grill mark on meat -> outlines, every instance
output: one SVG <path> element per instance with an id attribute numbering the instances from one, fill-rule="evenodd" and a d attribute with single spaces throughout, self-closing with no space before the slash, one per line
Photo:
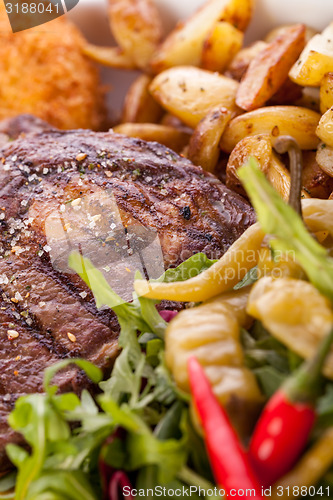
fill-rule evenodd
<path id="1" fill-rule="evenodd" d="M 57 345 L 54 338 L 51 334 L 52 333 L 50 330 L 42 331 L 42 328 L 36 316 L 30 311 L 28 316 L 29 324 L 24 320 L 22 314 L 26 312 L 26 308 L 21 307 L 20 304 L 15 304 L 11 302 L 9 297 L 3 288 L 1 288 L 3 298 L 6 298 L 6 302 L 10 302 L 12 311 L 16 313 L 16 315 L 13 315 L 12 323 L 23 325 L 23 324 L 27 327 L 30 334 L 42 347 L 48 349 L 49 352 L 57 356 L 58 359 L 62 359 L 68 357 L 68 351 L 61 346 Z M 18 318 L 20 315 L 20 319 Z"/>
<path id="2" fill-rule="evenodd" d="M 0 214 L 5 213 L 5 221 L 1 220 L 0 259 L 0 278 L 3 273 L 14 279 L 0 285 L 10 299 L 19 291 L 23 299 L 16 303 L 0 301 L 5 309 L 0 311 L 1 322 L 0 335 L 4 340 L 0 348 L 0 364 L 7 368 L 0 376 L 0 470 L 6 466 L 4 448 L 8 441 L 21 442 L 20 438 L 7 428 L 6 418 L 18 394 L 41 391 L 44 368 L 63 357 L 82 356 L 108 370 L 117 352 L 117 336 L 120 328 L 112 311 L 97 311 L 92 294 L 78 276 L 53 265 L 49 254 L 44 249 L 48 242 L 45 232 L 45 221 L 70 200 L 78 198 L 98 200 L 105 192 L 116 202 L 123 225 L 134 225 L 156 231 L 159 237 L 166 268 L 178 265 L 182 260 L 199 251 L 205 252 L 209 258 L 219 258 L 254 220 L 254 212 L 246 201 L 229 190 L 214 177 L 163 146 L 110 133 L 95 133 L 88 131 L 70 131 L 44 130 L 48 126 L 36 122 L 30 117 L 0 126 L 0 130 L 16 138 L 22 130 L 24 135 L 0 148 Z M 79 370 L 74 368 L 57 375 L 56 383 L 63 389 L 78 392 L 89 383 Z M 8 341 L 6 328 L 9 323 L 14 324 L 19 336 L 17 340 Z M 90 232 L 81 222 L 85 248 L 91 253 L 95 247 L 87 246 Z M 22 317 L 15 317 L 28 309 L 32 324 L 28 326 Z M 117 257 L 111 245 L 106 248 L 105 258 Z M 68 331 L 76 336 L 76 342 L 71 342 L 67 335 Z M 82 162 L 75 159 L 81 152 L 87 156 Z M 108 212 L 112 202 L 105 200 L 104 210 Z M 29 135 L 29 119 L 36 133 Z M 183 217 L 184 206 L 191 217 Z M 162 308 L 180 305 L 160 304 Z M 31 286 L 28 298 L 25 288 Z M 83 300 L 81 292 L 88 294 Z M 61 216 L 63 227 L 66 218 Z M 113 268 L 118 266 L 111 260 Z"/>
<path id="3" fill-rule="evenodd" d="M 42 272 L 37 258 L 28 262 L 22 258 L 14 256 L 9 260 L 0 261 L 0 273 L 9 272 L 10 276 L 15 276 L 15 280 L 9 282 L 2 287 L 6 294 L 13 298 L 17 292 L 23 297 L 28 285 L 31 287 L 29 296 L 26 300 L 27 304 L 27 309 L 34 318 L 40 329 L 47 339 L 53 337 L 53 350 L 57 348 L 57 353 L 64 357 L 88 357 L 97 364 L 102 365 L 99 353 L 95 351 L 95 345 L 103 347 L 110 350 L 110 356 L 116 354 L 116 334 L 110 340 L 110 332 L 108 327 L 101 323 L 91 314 L 59 283 L 53 278 L 48 267 L 47 272 Z M 77 342 L 72 342 L 68 336 L 68 332 L 76 336 Z M 109 339 L 108 349 L 104 344 L 104 339 Z M 34 287 L 37 283 L 42 283 L 40 289 Z M 29 274 L 25 273 L 29 264 Z M 77 318 L 81 318 L 79 324 Z"/>
<path id="4" fill-rule="evenodd" d="M 47 274 L 60 285 L 67 293 L 71 295 L 91 314 L 97 316 L 101 322 L 110 328 L 111 326 L 117 331 L 120 329 L 114 311 L 102 310 L 97 309 L 94 297 L 91 291 L 77 275 L 73 274 L 67 274 L 61 273 L 54 268 L 49 260 L 41 259 L 40 264 L 40 269 L 46 274 Z M 83 299 L 79 294 L 83 292 L 88 295 Z"/>

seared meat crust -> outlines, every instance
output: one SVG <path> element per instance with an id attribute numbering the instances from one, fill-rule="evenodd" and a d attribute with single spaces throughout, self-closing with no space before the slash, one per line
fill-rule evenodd
<path id="1" fill-rule="evenodd" d="M 1 294 L 0 315 L 1 346 L 0 351 L 0 462 L 6 467 L 4 448 L 7 442 L 18 438 L 7 429 L 6 416 L 20 394 L 40 391 L 44 368 L 62 358 L 85 357 L 108 371 L 117 352 L 118 323 L 112 311 L 97 311 L 92 294 L 79 277 L 54 262 L 48 236 L 49 222 L 55 215 L 65 218 L 67 207 L 72 207 L 73 226 L 83 226 L 82 235 L 89 223 L 95 232 L 95 220 L 87 212 L 80 212 L 81 200 L 102 200 L 106 192 L 116 201 L 123 226 L 145 228 L 156 231 L 159 237 L 165 267 L 176 266 L 194 253 L 204 252 L 211 258 L 219 258 L 254 220 L 253 210 L 246 201 L 226 188 L 219 180 L 163 146 L 115 134 L 84 131 L 48 131 L 24 135 L 0 148 L 0 290 Z M 57 382 L 61 389 L 79 391 L 87 383 L 81 373 L 74 368 L 58 375 Z M 107 247 L 116 238 L 109 238 L 102 242 L 102 248 Z M 19 334 L 13 339 L 8 339 L 8 330 L 13 330 Z M 94 246 L 90 247 L 89 237 L 86 249 L 94 256 Z M 17 136 L 20 129 L 19 125 L 12 135 Z M 70 235 L 68 222 L 65 236 Z M 104 255 L 114 255 L 114 250 Z M 104 207 L 108 211 L 108 201 Z"/>

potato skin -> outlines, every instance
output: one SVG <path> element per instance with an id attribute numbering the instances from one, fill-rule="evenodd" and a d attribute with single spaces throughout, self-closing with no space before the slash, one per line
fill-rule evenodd
<path id="1" fill-rule="evenodd" d="M 316 35 L 309 41 L 298 59 L 289 72 L 289 76 L 291 80 L 300 85 L 307 86 L 319 87 L 325 74 L 333 71 L 333 42 L 332 38 L 333 34 L 333 22 L 320 34 Z"/>
<path id="2" fill-rule="evenodd" d="M 297 59 L 304 47 L 305 43 L 305 26 L 300 24 L 283 29 L 285 30 L 261 52 L 260 51 L 251 62 L 247 71 L 239 87 L 236 100 L 237 105 L 243 109 L 249 111 L 256 109 L 264 105 L 281 87 L 288 77 L 288 72 Z"/>
<path id="3" fill-rule="evenodd" d="M 333 107 L 330 108 L 330 109 L 323 114 L 320 120 L 316 131 L 317 135 L 321 140 L 321 141 L 327 145 L 331 148 L 333 148 L 333 132 L 332 134 L 333 126 Z"/>
<path id="4" fill-rule="evenodd" d="M 177 66 L 161 73 L 155 77 L 151 84 L 149 89 L 155 100 L 163 107 L 178 118 L 184 123 L 190 127 L 195 128 L 211 109 L 218 106 L 227 108 L 234 117 L 239 111 L 235 103 L 236 92 L 239 84 L 235 81 L 222 75 L 194 67 L 190 66 Z"/>
<path id="5" fill-rule="evenodd" d="M 241 195 L 247 197 L 247 195 L 237 174 L 237 170 L 248 161 L 251 156 L 255 157 L 257 160 L 263 173 L 267 174 L 270 164 L 272 156 L 272 147 L 270 137 L 264 134 L 265 135 L 250 136 L 243 139 L 237 144 L 230 155 L 226 169 L 226 186 Z"/>
<path id="6" fill-rule="evenodd" d="M 190 139 L 190 134 L 186 132 L 176 128 L 164 125 L 152 123 L 123 123 L 113 128 L 114 132 L 126 135 L 130 137 L 134 137 L 142 139 L 146 141 L 158 142 L 179 153 L 186 147 Z"/>
<path id="7" fill-rule="evenodd" d="M 159 122 L 163 115 L 163 110 L 150 94 L 149 91 L 149 86 L 152 80 L 150 76 L 142 74 L 133 82 L 126 95 L 122 115 L 122 123 L 154 123 Z"/>
<path id="8" fill-rule="evenodd" d="M 323 199 L 327 199 L 330 195 L 333 190 L 333 178 L 324 171 L 320 166 L 316 160 L 316 151 L 303 151 L 303 185 L 307 192 L 308 191 L 311 197 Z"/>
<path id="9" fill-rule="evenodd" d="M 244 37 L 243 33 L 228 22 L 218 22 L 209 34 L 206 39 L 203 46 L 201 66 L 205 69 L 218 72 L 223 73 L 234 57 L 238 53 L 242 46 Z"/>
<path id="10" fill-rule="evenodd" d="M 251 156 L 257 159 L 260 170 L 264 173 L 266 177 L 283 199 L 288 202 L 290 193 L 290 173 L 272 149 L 270 135 L 261 135 L 246 137 L 236 145 L 229 158 L 226 170 L 226 183 L 229 188 L 246 197 L 246 193 L 237 175 L 237 170 L 248 161 Z M 307 199 L 308 195 L 307 191 L 302 190 L 302 197 Z"/>
<path id="11" fill-rule="evenodd" d="M 31 113 L 61 129 L 88 128 L 96 130 L 104 127 L 106 114 L 104 104 L 104 93 L 100 85 L 98 73 L 92 62 L 82 54 L 82 48 L 85 43 L 84 39 L 76 28 L 64 18 L 57 19 L 43 26 L 13 34 L 10 29 L 4 11 L 0 9 L 0 79 L 1 83 L 0 100 L 0 120 L 18 115 L 22 113 Z"/>
<path id="12" fill-rule="evenodd" d="M 296 106 L 267 106 L 241 115 L 231 120 L 227 126 L 222 138 L 220 146 L 223 151 L 230 153 L 240 140 L 248 136 L 263 134 L 269 134 L 272 139 L 282 135 L 291 135 L 297 140 L 301 148 L 307 150 L 314 150 L 318 145 L 319 141 L 316 135 L 316 129 L 321 115 L 309 109 Z"/>
<path id="13" fill-rule="evenodd" d="M 217 107 L 209 112 L 200 122 L 194 131 L 190 140 L 187 157 L 196 165 L 200 165 L 205 171 L 213 172 L 218 162 L 220 152 L 219 143 L 226 126 L 231 116 L 229 111 L 224 108 Z"/>
<path id="14" fill-rule="evenodd" d="M 227 76 L 238 81 L 241 81 L 245 74 L 252 60 L 263 50 L 269 45 L 263 41 L 256 41 L 249 46 L 242 49 L 237 54 L 233 59 L 229 65 L 224 75 Z"/>
<path id="15" fill-rule="evenodd" d="M 146 69 L 153 54 L 157 48 L 162 36 L 162 24 L 155 4 L 153 0 L 109 0 L 108 4 L 108 8 L 111 30 L 118 44 L 124 52 L 134 63 L 137 68 Z"/>
<path id="16" fill-rule="evenodd" d="M 333 73 L 327 73 L 322 80 L 320 88 L 320 109 L 323 114 L 330 109 L 333 105 Z"/>
<path id="17" fill-rule="evenodd" d="M 251 20 L 254 6 L 254 0 L 208 0 L 188 19 L 184 22 L 179 23 L 173 31 L 167 37 L 156 52 L 151 62 L 151 68 L 154 73 L 158 73 L 174 66 L 190 65 L 199 66 L 201 61 L 202 51 L 205 40 L 218 21 L 227 21 L 241 31 L 245 30 Z"/>

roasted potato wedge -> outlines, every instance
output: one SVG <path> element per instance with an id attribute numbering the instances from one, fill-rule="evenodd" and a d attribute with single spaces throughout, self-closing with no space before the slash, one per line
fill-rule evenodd
<path id="1" fill-rule="evenodd" d="M 150 86 L 150 91 L 155 99 L 167 110 L 177 117 L 184 123 L 193 128 L 197 126 L 201 119 L 205 117 L 210 110 L 218 106 L 227 108 L 232 114 L 236 114 L 238 111 L 235 101 L 237 89 L 239 84 L 231 79 L 221 75 L 204 70 L 189 66 L 171 68 L 157 75 Z"/>
<path id="2" fill-rule="evenodd" d="M 294 104 L 303 97 L 303 90 L 304 88 L 291 81 L 288 77 L 280 88 L 267 103 L 267 104 L 272 106 L 277 105 L 292 105 Z"/>
<path id="3" fill-rule="evenodd" d="M 142 69 L 146 68 L 161 39 L 162 33 L 162 24 L 155 4 L 153 0 L 109 0 L 109 15 L 112 32 L 116 41 L 127 57 L 132 60 L 135 66 Z"/>
<path id="4" fill-rule="evenodd" d="M 316 155 L 316 160 L 319 166 L 325 173 L 331 177 L 333 177 L 333 148 L 329 146 L 324 143 L 321 143 L 318 147 Z"/>
<path id="5" fill-rule="evenodd" d="M 267 134 L 274 138 L 283 135 L 290 135 L 296 139 L 301 149 L 309 150 L 316 149 L 319 142 L 315 132 L 320 119 L 320 115 L 312 110 L 295 106 L 268 106 L 244 114 L 231 120 L 227 126 L 221 140 L 221 149 L 226 152 L 231 152 L 239 141 L 248 136 L 262 134 Z"/>
<path id="6" fill-rule="evenodd" d="M 332 107 L 324 114 L 323 115 L 320 120 L 317 129 L 317 135 L 322 141 L 324 143 L 329 146 L 333 148 L 333 107 Z"/>
<path id="7" fill-rule="evenodd" d="M 320 91 L 320 109 L 322 114 L 323 114 L 327 111 L 332 107 L 333 107 L 333 72 L 331 73 L 327 73 L 323 78 L 321 82 Z"/>
<path id="8" fill-rule="evenodd" d="M 183 130 L 191 134 L 193 133 L 193 130 L 189 127 L 184 124 L 179 118 L 175 116 L 170 113 L 165 113 L 160 122 L 163 125 L 171 126 L 172 127 Z"/>
<path id="9" fill-rule="evenodd" d="M 236 145 L 229 158 L 226 171 L 226 182 L 227 186 L 242 195 L 247 196 L 237 175 L 237 170 L 248 161 L 250 157 L 255 157 L 262 171 L 275 189 L 285 201 L 289 200 L 291 180 L 290 179 L 290 174 L 288 170 L 273 151 L 270 135 L 258 135 L 256 136 L 250 136 L 245 138 Z M 303 190 L 302 195 L 303 198 L 308 198 L 309 196 L 307 192 Z"/>
<path id="10" fill-rule="evenodd" d="M 127 92 L 124 104 L 122 116 L 122 123 L 154 123 L 160 121 L 163 115 L 163 110 L 159 104 L 154 100 L 149 91 L 149 86 L 152 80 L 148 75 L 142 74 L 135 80 Z"/>
<path id="11" fill-rule="evenodd" d="M 190 134 L 187 133 L 172 127 L 165 126 L 165 125 L 146 123 L 125 123 L 117 126 L 113 129 L 115 133 L 123 134 L 128 136 L 142 139 L 148 141 L 158 142 L 172 149 L 178 153 L 180 153 L 190 140 Z"/>
<path id="12" fill-rule="evenodd" d="M 331 150 L 331 159 L 328 166 L 329 170 L 328 172 L 318 164 L 316 157 L 317 153 L 314 151 L 303 151 L 303 181 L 304 189 L 314 198 L 327 199 L 333 190 L 333 150 Z M 325 160 L 322 158 L 323 162 L 327 164 Z M 324 148 L 328 150 L 331 148 Z M 320 145 L 318 149 L 320 150 Z"/>
<path id="13" fill-rule="evenodd" d="M 185 65 L 190 65 L 199 66 L 201 61 L 202 50 L 204 42 L 210 32 L 218 21 L 228 21 L 239 29 L 245 29 L 251 19 L 253 7 L 253 0 L 209 0 L 190 18 L 184 23 L 180 23 L 171 33 L 166 39 L 155 54 L 151 62 L 152 70 L 157 73 L 174 66 Z"/>
<path id="14" fill-rule="evenodd" d="M 266 175 L 269 181 L 273 187 L 277 190 L 283 200 L 287 202 L 289 201 L 291 184 L 290 174 L 288 170 L 284 165 L 279 159 L 277 155 L 273 152 L 271 161 L 270 166 Z M 303 188 L 301 195 L 303 199 L 311 197 Z"/>
<path id="15" fill-rule="evenodd" d="M 315 35 L 308 43 L 299 58 L 289 72 L 289 76 L 294 82 L 304 86 L 320 86 L 322 80 L 325 74 L 329 72 L 333 72 L 333 23 L 331 23 L 323 32 L 322 34 Z"/>
<path id="16" fill-rule="evenodd" d="M 298 24 L 284 29 L 263 51 L 258 53 L 251 62 L 245 75 L 239 86 L 236 99 L 237 105 L 243 109 L 249 111 L 263 106 L 279 89 L 287 79 L 290 69 L 297 59 L 304 47 L 305 43 L 305 25 Z"/>
<path id="17" fill-rule="evenodd" d="M 266 174 L 269 168 L 273 151 L 270 136 L 266 134 L 258 135 L 246 137 L 238 143 L 230 154 L 226 169 L 226 185 L 234 191 L 244 196 L 247 196 L 246 192 L 237 174 L 237 170 L 247 162 L 250 157 L 255 157 L 257 160 L 262 172 Z"/>
<path id="18" fill-rule="evenodd" d="M 269 45 L 263 41 L 256 41 L 248 47 L 241 49 L 231 62 L 226 71 L 225 75 L 238 81 L 241 81 L 247 70 L 252 60 Z"/>
<path id="19" fill-rule="evenodd" d="M 246 30 L 252 18 L 253 13 L 255 4 L 255 1 L 251 0 L 229 0 L 225 11 L 223 17 L 220 18 L 221 21 L 227 21 L 238 29 L 242 31 Z"/>
<path id="20" fill-rule="evenodd" d="M 135 69 L 135 65 L 132 59 L 128 56 L 118 47 L 104 47 L 86 43 L 83 47 L 82 52 L 88 57 L 94 61 L 105 66 L 122 69 L 126 69 L 131 70 Z"/>
<path id="21" fill-rule="evenodd" d="M 265 37 L 264 40 L 265 42 L 270 43 L 276 39 L 285 29 L 290 27 L 290 25 L 282 25 L 284 26 L 279 26 L 270 31 Z M 309 26 L 305 26 L 306 30 L 305 35 L 305 40 L 307 44 L 318 32 L 313 28 Z"/>
<path id="22" fill-rule="evenodd" d="M 243 32 L 234 27 L 231 23 L 223 21 L 217 23 L 209 34 L 204 43 L 203 48 L 201 66 L 205 69 L 222 73 L 227 67 L 231 61 L 241 48 L 243 43 L 244 36 Z"/>
<path id="23" fill-rule="evenodd" d="M 211 110 L 199 123 L 191 137 L 186 156 L 196 165 L 200 165 L 205 171 L 213 172 L 218 162 L 220 151 L 219 144 L 225 128 L 231 117 L 231 113 L 225 108 L 217 108 Z"/>

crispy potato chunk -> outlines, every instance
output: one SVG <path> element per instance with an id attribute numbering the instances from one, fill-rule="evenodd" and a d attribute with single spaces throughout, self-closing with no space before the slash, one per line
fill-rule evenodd
<path id="1" fill-rule="evenodd" d="M 316 149 L 319 141 L 316 135 L 316 128 L 320 119 L 320 115 L 312 110 L 295 106 L 267 106 L 238 116 L 229 122 L 223 135 L 221 141 L 221 149 L 226 152 L 231 152 L 239 141 L 248 136 L 262 134 L 267 134 L 274 138 L 283 135 L 290 135 L 296 139 L 301 149 L 309 150 Z"/>
<path id="2" fill-rule="evenodd" d="M 316 159 L 316 151 L 303 151 L 303 183 L 304 187 L 312 197 L 316 198 L 327 199 L 333 190 L 333 149 L 331 152 L 331 159 L 328 166 L 328 171 L 319 165 Z M 320 153 L 320 145 L 318 150 Z"/>
<path id="3" fill-rule="evenodd" d="M 269 45 L 263 41 L 257 41 L 250 45 L 240 50 L 231 62 L 226 71 L 225 75 L 238 81 L 241 81 L 247 70 L 252 60 Z"/>
<path id="4" fill-rule="evenodd" d="M 187 156 L 195 165 L 200 165 L 205 171 L 213 172 L 218 162 L 220 151 L 219 144 L 223 133 L 227 124 L 231 117 L 230 112 L 224 108 L 217 108 L 210 111 L 205 118 L 202 119 L 194 131 L 190 141 Z"/>
<path id="5" fill-rule="evenodd" d="M 226 69 L 228 65 L 241 48 L 243 43 L 244 35 L 243 33 L 228 22 L 218 22 L 209 34 L 204 43 L 202 55 L 202 61 L 201 66 L 205 69 L 212 71 L 217 71 L 221 73 Z"/>
<path id="6" fill-rule="evenodd" d="M 193 128 L 197 126 L 201 119 L 205 117 L 209 111 L 217 106 L 225 107 L 233 114 L 237 113 L 237 109 L 235 101 L 238 83 L 229 78 L 214 73 L 189 66 L 171 68 L 163 72 L 155 77 L 150 87 L 150 91 L 155 99 L 166 109 L 177 117 L 184 123 Z"/>
<path id="7" fill-rule="evenodd" d="M 304 86 L 315 86 L 319 87 L 325 74 L 333 71 L 333 23 L 331 23 L 323 32 L 322 34 L 315 35 L 308 43 L 297 61 L 291 69 L 289 75 L 294 82 Z"/>
<path id="8" fill-rule="evenodd" d="M 319 122 L 317 130 L 317 135 L 324 143 L 333 148 L 333 107 L 332 107 L 322 116 Z"/>
<path id="9" fill-rule="evenodd" d="M 247 195 L 237 175 L 237 170 L 248 161 L 250 157 L 256 157 L 260 168 L 275 189 L 285 201 L 289 201 L 291 183 L 290 174 L 288 170 L 279 159 L 277 155 L 273 152 L 270 135 L 258 135 L 256 136 L 250 136 L 245 138 L 236 145 L 229 158 L 226 171 L 226 182 L 227 186 L 242 195 Z M 309 196 L 307 192 L 302 190 L 302 198 L 308 198 Z"/>
<path id="10" fill-rule="evenodd" d="M 126 69 L 131 70 L 136 68 L 136 67 L 132 59 L 128 56 L 118 47 L 104 47 L 86 43 L 83 48 L 83 53 L 91 59 L 96 62 L 105 66 L 122 69 Z"/>
<path id="11" fill-rule="evenodd" d="M 200 66 L 203 45 L 205 40 L 218 21 L 225 21 L 229 22 L 237 28 L 243 30 L 246 28 L 252 16 L 253 6 L 253 0 L 209 0 L 191 17 L 184 23 L 180 23 L 170 34 L 159 48 L 152 60 L 151 65 L 154 72 L 157 73 L 174 66 L 191 65 Z"/>
<path id="12" fill-rule="evenodd" d="M 302 98 L 303 94 L 303 87 L 300 86 L 291 81 L 288 77 L 280 88 L 273 96 L 268 102 L 267 104 L 272 106 L 277 105 L 289 105 L 296 104 L 298 100 Z"/>
<path id="13" fill-rule="evenodd" d="M 324 143 L 321 143 L 318 147 L 316 156 L 316 160 L 321 169 L 328 175 L 333 178 L 333 148 L 328 146 Z"/>
<path id="14" fill-rule="evenodd" d="M 162 24 L 156 7 L 153 0 L 109 0 L 109 15 L 112 32 L 119 46 L 138 68 L 145 69 L 149 62 L 161 39 L 162 33 Z"/>
<path id="15" fill-rule="evenodd" d="M 254 11 L 255 1 L 251 0 L 229 0 L 225 11 L 223 17 L 219 20 L 223 21 L 227 21 L 238 29 L 242 31 L 246 30 L 251 20 Z"/>
<path id="16" fill-rule="evenodd" d="M 274 41 L 281 33 L 283 33 L 285 29 L 290 27 L 292 25 L 282 25 L 284 26 L 279 26 L 270 31 L 265 37 L 264 40 L 265 42 L 270 43 Z M 305 40 L 307 44 L 318 32 L 313 28 L 309 26 L 305 26 L 306 31 L 305 34 Z"/>
<path id="17" fill-rule="evenodd" d="M 162 118 L 163 110 L 157 102 L 153 98 L 149 92 L 149 87 L 153 78 L 143 74 L 138 77 L 133 83 L 129 89 L 126 96 L 122 116 L 122 123 L 153 123 L 157 122 Z"/>
<path id="18" fill-rule="evenodd" d="M 126 135 L 132 137 L 136 137 L 148 141 L 152 141 L 161 143 L 179 153 L 188 143 L 191 135 L 176 128 L 166 126 L 164 125 L 148 123 L 125 123 L 114 127 L 114 132 Z"/>
<path id="19" fill-rule="evenodd" d="M 236 101 L 237 105 L 243 109 L 249 111 L 261 107 L 276 93 L 286 80 L 290 69 L 298 57 L 305 45 L 305 25 L 296 25 L 284 29 L 261 53 L 260 51 L 251 62 L 247 71 L 238 89 Z"/>
<path id="20" fill-rule="evenodd" d="M 230 154 L 226 169 L 226 185 L 234 191 L 244 196 L 247 196 L 242 184 L 237 175 L 237 170 L 246 163 L 251 156 L 256 158 L 262 172 L 266 174 L 270 166 L 273 151 L 270 136 L 264 134 L 262 135 L 250 136 L 245 138 L 239 142 Z"/>
<path id="21" fill-rule="evenodd" d="M 6 14 L 2 11 L 0 15 L 0 78 L 1 82 L 0 103 L 0 120 L 18 115 L 22 113 L 31 113 L 61 129 L 88 128 L 97 130 L 104 127 L 105 120 L 104 93 L 100 84 L 97 71 L 93 64 L 82 52 L 85 41 L 77 29 L 64 18 L 58 19 L 46 24 L 47 28 L 39 27 L 13 34 L 7 23 Z"/>
<path id="22" fill-rule="evenodd" d="M 322 114 L 323 114 L 327 111 L 332 107 L 333 107 L 333 73 L 327 73 L 323 78 L 321 82 L 320 91 L 320 109 Z"/>

